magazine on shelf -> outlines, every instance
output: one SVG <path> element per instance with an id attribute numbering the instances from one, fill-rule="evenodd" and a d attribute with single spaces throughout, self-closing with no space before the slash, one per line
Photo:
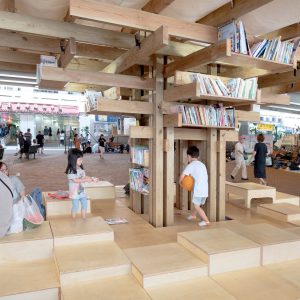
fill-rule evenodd
<path id="1" fill-rule="evenodd" d="M 109 218 L 105 219 L 105 220 L 108 225 L 126 224 L 127 222 L 128 224 L 128 220 L 124 218 Z"/>

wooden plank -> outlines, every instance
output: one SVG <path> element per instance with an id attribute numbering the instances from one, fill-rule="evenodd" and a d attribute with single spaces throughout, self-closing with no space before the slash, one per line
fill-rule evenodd
<path id="1" fill-rule="evenodd" d="M 149 115 L 153 114 L 153 107 L 152 103 L 140 101 L 115 100 L 107 99 L 101 97 L 97 99 L 97 110 L 98 114 L 124 114 L 128 115 L 143 114 Z"/>
<path id="2" fill-rule="evenodd" d="M 277 85 L 283 85 L 287 84 L 300 83 L 300 71 L 288 71 L 290 72 L 286 72 L 278 74 L 273 74 L 262 76 L 258 78 L 258 84 L 259 88 L 263 88 L 272 86 Z"/>
<path id="3" fill-rule="evenodd" d="M 10 12 L 14 13 L 16 10 L 15 4 L 15 0 L 4 0 L 5 9 L 9 12 Z"/>
<path id="4" fill-rule="evenodd" d="M 251 68 L 239 67 L 235 67 L 222 72 L 218 75 L 225 77 L 230 77 L 234 78 L 239 77 L 244 79 L 247 78 L 257 77 L 272 73 L 271 72 L 271 71 L 261 69 Z"/>
<path id="5" fill-rule="evenodd" d="M 259 38 L 264 39 L 273 39 L 279 37 L 277 36 L 281 36 L 281 40 L 283 41 L 292 39 L 296 38 L 300 36 L 300 24 L 298 23 L 296 23 L 276 30 L 266 34 L 259 36 Z"/>
<path id="6" fill-rule="evenodd" d="M 164 137 L 168 142 L 168 146 L 164 154 L 164 177 L 163 175 L 164 181 L 164 217 L 163 226 L 170 226 L 174 224 L 174 198 L 175 194 L 174 185 L 175 180 L 174 177 L 174 154 L 175 156 L 174 149 L 174 128 L 164 128 Z"/>
<path id="7" fill-rule="evenodd" d="M 168 45 L 169 36 L 168 35 L 168 30 L 166 26 L 161 26 L 154 32 L 149 36 L 147 38 L 143 39 L 140 46 L 136 46 L 123 54 L 115 60 L 105 68 L 104 67 L 103 72 L 112 73 L 120 73 L 126 70 L 137 63 L 138 61 L 143 59 L 146 57 L 150 56 L 163 47 Z"/>
<path id="8" fill-rule="evenodd" d="M 152 139 L 153 137 L 153 132 L 152 127 L 148 126 L 130 126 L 129 133 L 129 137 L 133 139 L 137 138 L 144 139 Z"/>
<path id="9" fill-rule="evenodd" d="M 274 0 L 236 0 L 232 2 L 230 1 L 214 11 L 210 13 L 204 17 L 198 20 L 197 23 L 205 24 L 213 26 L 218 26 L 231 20 L 236 19 L 254 10 L 258 9 L 258 8 L 267 4 Z"/>
<path id="10" fill-rule="evenodd" d="M 258 112 L 251 111 L 235 110 L 235 118 L 236 122 L 244 122 L 242 121 L 248 122 L 252 122 L 259 123 L 260 121 L 260 113 Z"/>
<path id="11" fill-rule="evenodd" d="M 206 129 L 199 129 L 181 128 L 174 128 L 174 139 L 177 140 L 185 140 L 202 141 L 206 141 L 207 139 L 206 133 Z"/>
<path id="12" fill-rule="evenodd" d="M 188 140 L 180 140 L 179 147 L 179 155 L 180 163 L 179 161 L 180 170 L 180 174 L 182 174 L 183 170 L 184 170 L 188 163 L 187 158 Z M 179 186 L 179 191 L 180 207 L 178 207 L 182 210 L 188 210 L 189 208 L 189 203 L 188 198 L 189 194 L 187 190 L 184 189 Z M 191 139 L 189 136 L 189 140 Z"/>
<path id="13" fill-rule="evenodd" d="M 217 40 L 217 31 L 215 27 L 178 20 L 167 16 L 159 15 L 126 7 L 113 5 L 93 0 L 70 0 L 70 15 L 81 18 L 122 26 L 134 28 L 147 31 L 154 31 L 162 25 L 168 26 L 170 35 L 182 38 L 211 43 L 215 43 Z"/>
<path id="14" fill-rule="evenodd" d="M 217 208 L 217 220 L 220 221 L 224 221 L 225 219 L 225 192 L 226 170 L 226 160 L 223 158 L 226 157 L 226 131 L 221 129 L 218 133 L 218 137 L 219 147 L 217 155 L 217 167 L 218 171 L 217 176 L 217 204 L 216 202 Z"/>
<path id="15" fill-rule="evenodd" d="M 172 114 L 164 115 L 163 118 L 163 126 L 166 127 L 182 127 L 182 114 L 180 113 L 176 113 L 178 114 Z"/>
<path id="16" fill-rule="evenodd" d="M 205 65 L 229 56 L 231 55 L 230 44 L 230 40 L 224 40 L 217 43 L 211 46 L 206 47 L 187 56 L 179 59 L 173 62 L 168 64 L 165 68 L 164 73 L 164 77 L 170 77 L 175 74 L 175 71 L 178 70 L 183 71 L 188 70 L 193 67 L 198 66 Z"/>
<path id="17" fill-rule="evenodd" d="M 37 54 L 27 53 L 16 51 L 12 51 L 0 49 L 0 61 L 8 63 L 8 62 L 12 63 L 21 64 L 35 65 L 40 63 L 40 55 Z"/>
<path id="18" fill-rule="evenodd" d="M 0 68 L 1 70 L 12 71 L 27 72 L 32 73 L 36 73 L 36 65 L 22 64 L 15 63 L 3 62 L 0 61 Z"/>
<path id="19" fill-rule="evenodd" d="M 61 68 L 66 68 L 74 57 L 75 57 L 76 53 L 76 44 L 75 39 L 71 37 L 67 42 L 64 52 L 60 55 L 59 59 L 58 64 Z"/>
<path id="20" fill-rule="evenodd" d="M 121 91 L 119 87 L 113 87 L 104 91 L 103 92 L 103 97 L 113 100 L 119 100 L 121 96 Z"/>
<path id="21" fill-rule="evenodd" d="M 233 142 L 238 141 L 239 133 L 238 131 L 228 130 L 226 130 L 225 133 L 225 140 L 229 142 L 229 141 Z"/>
<path id="22" fill-rule="evenodd" d="M 145 11 L 153 13 L 158 14 L 167 7 L 175 1 L 173 0 L 149 0 L 142 8 L 143 11 Z"/>
<path id="23" fill-rule="evenodd" d="M 266 92 L 264 91 L 267 89 L 262 89 L 262 94 L 259 104 L 273 104 L 286 105 L 290 105 L 290 96 L 287 94 L 274 94 Z M 299 84 L 300 86 L 300 83 Z"/>
<path id="24" fill-rule="evenodd" d="M 124 75 L 118 74 L 110 74 L 102 72 L 93 72 L 73 70 L 58 68 L 44 66 L 40 66 L 40 78 L 42 81 L 65 82 L 69 82 L 86 84 L 111 86 L 133 88 L 141 89 L 150 90 L 154 88 L 154 84 L 152 79 L 143 79 L 139 77 L 135 76 Z"/>

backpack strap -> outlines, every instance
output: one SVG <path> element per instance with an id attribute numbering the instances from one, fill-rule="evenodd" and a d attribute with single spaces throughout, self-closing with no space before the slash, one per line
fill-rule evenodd
<path id="1" fill-rule="evenodd" d="M 13 197 L 13 193 L 9 186 L 0 178 L 0 180 L 6 187 L 10 192 L 12 197 Z"/>

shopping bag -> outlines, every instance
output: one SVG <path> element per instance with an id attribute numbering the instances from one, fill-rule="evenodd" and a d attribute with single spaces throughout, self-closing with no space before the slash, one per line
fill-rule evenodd
<path id="1" fill-rule="evenodd" d="M 38 206 L 34 200 L 30 195 L 27 195 L 24 199 L 24 217 L 23 222 L 24 230 L 27 229 L 32 229 L 37 227 L 41 225 L 44 221 L 44 219 L 40 211 Z"/>
<path id="2" fill-rule="evenodd" d="M 13 216 L 11 225 L 7 234 L 18 233 L 23 231 L 23 221 L 25 213 L 25 210 L 23 201 L 20 201 L 13 205 Z"/>

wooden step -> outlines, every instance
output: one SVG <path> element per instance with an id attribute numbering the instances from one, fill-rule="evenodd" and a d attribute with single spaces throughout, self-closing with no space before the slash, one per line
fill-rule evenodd
<path id="1" fill-rule="evenodd" d="M 84 219 L 79 218 L 75 219 L 70 218 L 56 219 L 51 220 L 50 223 L 54 239 L 54 246 L 59 246 L 72 245 L 86 243 L 90 243 L 100 241 L 114 240 L 114 235 L 113 231 L 101 217 L 92 217 Z"/>
<path id="2" fill-rule="evenodd" d="M 298 196 L 288 194 L 279 192 L 276 192 L 276 201 L 275 199 L 274 203 L 287 203 L 296 205 L 300 205 L 300 197 Z"/>
<path id="3" fill-rule="evenodd" d="M 34 299 L 57 300 L 59 299 L 59 280 L 56 266 L 53 259 L 49 259 L 47 260 L 39 260 L 23 262 L 4 263 L 0 265 L 0 276 L 1 280 L 0 289 L 0 299 L 7 299 L 30 300 Z"/>
<path id="4" fill-rule="evenodd" d="M 208 269 L 209 275 L 247 268 L 256 267 L 260 265 L 260 246 L 252 241 L 229 230 L 224 228 L 216 228 L 218 229 L 200 230 L 178 233 L 177 238 L 178 243 L 180 244 L 190 251 L 202 260 L 208 264 Z"/>
<path id="5" fill-rule="evenodd" d="M 292 227 L 294 228 L 290 228 L 286 229 L 286 230 L 295 234 L 300 235 L 300 227 Z"/>
<path id="6" fill-rule="evenodd" d="M 24 231 L 20 233 L 8 235 L 1 239 L 0 240 L 0 263 L 4 263 L 16 261 L 28 261 L 38 259 L 36 260 L 51 258 L 53 250 L 53 239 L 51 229 L 48 221 L 47 221 L 37 228 L 32 230 Z"/>
<path id="7" fill-rule="evenodd" d="M 48 196 L 48 193 L 56 193 L 54 192 L 44 192 L 42 193 L 43 197 L 43 202 L 45 206 L 46 212 L 46 219 L 48 220 L 54 217 L 63 216 L 70 216 L 71 214 L 72 204 L 72 200 L 68 198 L 60 200 L 58 199 L 53 199 Z M 91 207 L 90 200 L 88 200 L 87 205 L 88 203 L 87 209 L 87 213 L 91 213 Z M 79 217 L 80 215 L 80 208 L 77 214 Z"/>
<path id="8" fill-rule="evenodd" d="M 268 217 L 281 221 L 285 222 L 289 222 L 299 220 L 300 222 L 300 206 L 298 206 L 293 204 L 285 203 L 277 203 L 275 204 L 263 204 L 258 206 L 257 208 L 257 212 Z"/>
<path id="9" fill-rule="evenodd" d="M 261 267 L 259 268 L 236 271 L 215 275 L 211 278 L 214 280 L 237 299 L 242 300 L 275 300 L 295 300 L 300 298 L 300 289 L 291 283 L 288 282 L 267 269 Z"/>
<path id="10" fill-rule="evenodd" d="M 124 276 L 119 276 L 86 282 L 83 282 L 79 284 L 71 284 L 62 286 L 62 292 L 63 300 L 98 300 L 102 299 L 109 300 L 150 300 L 150 298 L 144 290 L 138 283 L 132 275 L 122 275 Z"/>
<path id="11" fill-rule="evenodd" d="M 300 239 L 298 235 L 265 223 L 260 224 L 248 225 L 244 225 L 238 222 L 225 222 L 224 225 L 229 229 L 261 245 L 261 264 L 264 265 L 286 261 L 300 258 Z"/>
<path id="12" fill-rule="evenodd" d="M 55 257 L 60 275 L 61 284 L 68 284 L 90 280 L 94 280 L 100 278 L 120 275 L 129 274 L 131 269 L 131 265 L 129 260 L 115 242 L 111 241 L 106 241 L 102 242 L 98 242 L 87 244 L 83 244 L 67 246 L 58 246 L 54 248 Z"/>
<path id="13" fill-rule="evenodd" d="M 115 199 L 116 196 L 115 191 L 115 186 L 109 182 L 107 181 L 101 181 L 97 182 L 88 182 L 81 184 L 84 188 L 85 193 L 90 200 L 100 200 L 111 199 Z"/>
<path id="14" fill-rule="evenodd" d="M 128 196 L 127 194 L 126 196 L 124 189 L 124 185 L 117 185 L 119 186 L 115 186 L 115 190 L 116 198 L 127 198 Z"/>
<path id="15" fill-rule="evenodd" d="M 202 276 L 207 276 L 207 265 L 180 245 L 176 243 L 168 243 L 170 244 L 165 244 L 127 249 L 125 251 L 126 254 L 132 262 L 132 272 L 143 287 L 148 287 L 161 284 L 191 279 Z"/>
<path id="16" fill-rule="evenodd" d="M 217 300 L 237 300 L 214 281 L 208 277 L 201 277 L 201 278 L 189 280 L 182 281 L 175 284 L 171 283 L 160 285 L 152 287 L 146 289 L 147 292 L 153 300 L 178 299 L 197 300 L 201 299 L 205 299 L 210 300 L 210 299 Z"/>

